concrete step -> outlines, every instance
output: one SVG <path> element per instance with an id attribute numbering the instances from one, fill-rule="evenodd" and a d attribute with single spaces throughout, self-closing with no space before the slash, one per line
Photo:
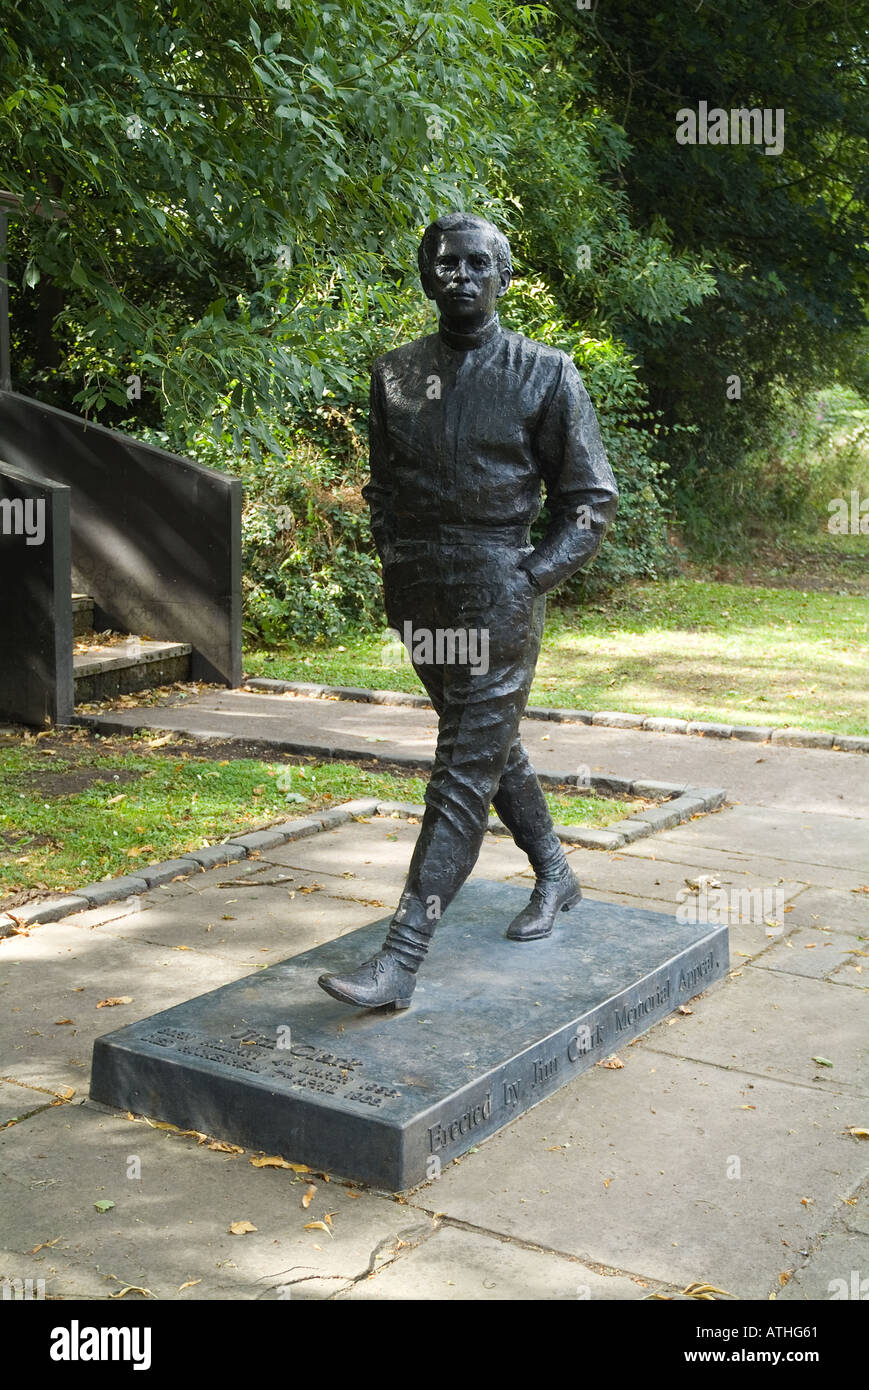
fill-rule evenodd
<path id="1" fill-rule="evenodd" d="M 94 601 L 90 596 L 82 594 L 72 594 L 73 635 L 79 637 L 91 631 L 93 627 L 94 611 Z"/>
<path id="2" fill-rule="evenodd" d="M 190 679 L 191 644 L 139 638 L 132 636 L 119 643 L 108 645 L 95 644 L 73 653 L 75 701 L 79 703 L 106 699 L 156 686 Z"/>

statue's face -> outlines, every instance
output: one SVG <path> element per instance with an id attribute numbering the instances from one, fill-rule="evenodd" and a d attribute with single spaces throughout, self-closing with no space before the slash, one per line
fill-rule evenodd
<path id="1" fill-rule="evenodd" d="M 442 317 L 447 321 L 468 328 L 482 323 L 492 315 L 500 298 L 510 285 L 507 271 L 500 271 L 490 235 L 483 229 L 445 231 L 440 235 L 426 292 L 427 296 L 435 301 Z"/>

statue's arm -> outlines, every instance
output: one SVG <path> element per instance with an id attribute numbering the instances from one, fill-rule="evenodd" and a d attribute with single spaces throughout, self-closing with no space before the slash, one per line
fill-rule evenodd
<path id="1" fill-rule="evenodd" d="M 596 555 L 618 507 L 618 489 L 602 443 L 593 406 L 577 369 L 569 358 L 564 355 L 558 380 L 535 437 L 535 450 L 545 487 L 550 522 L 536 549 L 522 563 L 539 591 L 545 593 L 589 563 Z"/>
<path id="2" fill-rule="evenodd" d="M 362 489 L 362 495 L 369 507 L 371 532 L 383 567 L 388 566 L 394 556 L 394 523 L 392 513 L 392 497 L 387 437 L 384 387 L 376 362 L 371 376 L 369 406 L 369 481 Z"/>

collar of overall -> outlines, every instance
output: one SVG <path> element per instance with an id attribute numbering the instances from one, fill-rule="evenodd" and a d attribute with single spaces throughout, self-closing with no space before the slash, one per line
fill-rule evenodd
<path id="1" fill-rule="evenodd" d="M 473 333 L 460 333 L 448 328 L 442 318 L 439 323 L 439 334 L 443 342 L 452 348 L 459 350 L 471 350 L 482 346 L 490 341 L 500 330 L 499 316 L 496 312 L 485 324 Z"/>

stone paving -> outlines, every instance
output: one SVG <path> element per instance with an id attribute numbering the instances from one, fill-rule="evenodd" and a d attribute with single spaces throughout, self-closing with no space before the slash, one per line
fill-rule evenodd
<path id="1" fill-rule="evenodd" d="M 251 1158 L 97 1106 L 86 1098 L 93 1038 L 381 917 L 396 903 L 418 829 L 407 818 L 374 817 L 330 830 L 30 930 L 0 943 L 2 1058 L 0 1079 L 0 1277 L 44 1280 L 48 1297 L 104 1299 L 128 1285 L 161 1299 L 643 1299 L 705 1280 L 739 1299 L 824 1300 L 869 1278 L 869 1141 L 850 1131 L 869 1128 L 869 795 L 863 755 L 539 723 L 526 729 L 541 767 L 583 762 L 617 775 L 722 784 L 736 804 L 611 853 L 579 848 L 570 852 L 588 897 L 672 912 L 706 874 L 728 895 L 732 965 L 729 977 L 622 1051 L 623 1070 L 593 1068 L 402 1198 L 286 1168 L 255 1168 Z M 253 739 L 261 716 L 277 741 L 354 743 L 371 755 L 431 750 L 430 713 L 241 694 L 237 713 L 201 711 L 200 726 L 223 721 Z M 531 882 L 524 858 L 504 836 L 488 836 L 475 875 Z M 760 903 L 765 889 L 774 908 L 765 922 L 745 906 Z M 257 1230 L 234 1236 L 228 1228 L 241 1220 Z M 174 712 L 148 709 L 149 723 Z M 98 1008 L 109 997 L 131 1002 Z"/>

